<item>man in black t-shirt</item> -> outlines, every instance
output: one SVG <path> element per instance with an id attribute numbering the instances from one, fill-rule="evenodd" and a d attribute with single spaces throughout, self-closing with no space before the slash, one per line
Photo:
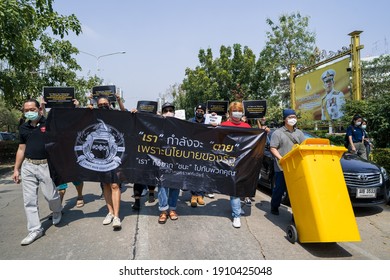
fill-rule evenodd
<path id="1" fill-rule="evenodd" d="M 59 194 L 53 181 L 50 175 L 49 167 L 47 161 L 47 154 L 45 149 L 46 135 L 46 119 L 42 114 L 42 110 L 36 100 L 30 99 L 25 102 L 23 106 L 23 113 L 26 118 L 26 122 L 19 127 L 20 141 L 16 156 L 13 178 L 14 182 L 18 183 L 22 182 L 24 205 L 27 221 L 27 227 L 29 234 L 22 240 L 21 245 L 29 245 L 43 235 L 43 229 L 41 225 L 38 208 L 38 187 L 40 187 L 45 198 L 48 201 L 50 210 L 53 211 L 53 225 L 57 225 L 61 220 L 62 216 L 61 212 L 62 208 Z"/>

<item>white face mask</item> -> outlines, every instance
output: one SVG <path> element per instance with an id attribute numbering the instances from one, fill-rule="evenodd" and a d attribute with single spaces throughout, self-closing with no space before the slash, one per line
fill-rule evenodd
<path id="1" fill-rule="evenodd" d="M 287 125 L 293 126 L 297 123 L 297 119 L 293 118 L 289 119 L 288 119 L 287 123 L 289 124 Z"/>
<path id="2" fill-rule="evenodd" d="M 361 122 L 356 122 L 355 124 L 356 126 L 360 126 L 361 124 Z"/>
<path id="3" fill-rule="evenodd" d="M 174 117 L 175 114 L 172 112 L 166 112 L 168 113 L 164 113 L 163 116 L 168 117 Z"/>
<path id="4" fill-rule="evenodd" d="M 243 113 L 241 112 L 232 112 L 232 118 L 238 121 L 239 119 L 240 121 L 243 115 Z"/>
<path id="5" fill-rule="evenodd" d="M 362 125 L 362 129 L 366 129 L 366 125 Z"/>

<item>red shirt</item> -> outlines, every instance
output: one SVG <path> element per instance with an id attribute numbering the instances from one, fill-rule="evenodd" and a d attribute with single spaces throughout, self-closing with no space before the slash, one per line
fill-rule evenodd
<path id="1" fill-rule="evenodd" d="M 226 126 L 237 127 L 250 128 L 252 127 L 248 124 L 244 122 L 240 122 L 239 124 L 234 123 L 229 120 L 227 121 L 226 121 L 222 123 L 221 122 L 221 126 Z"/>

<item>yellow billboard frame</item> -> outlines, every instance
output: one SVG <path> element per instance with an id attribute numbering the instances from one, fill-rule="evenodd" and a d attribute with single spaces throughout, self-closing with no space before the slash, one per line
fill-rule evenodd
<path id="1" fill-rule="evenodd" d="M 323 65 L 348 55 L 352 56 L 351 60 L 352 64 L 351 70 L 352 72 L 352 98 L 355 100 L 361 100 L 361 77 L 360 54 L 360 50 L 364 48 L 364 46 L 360 44 L 360 34 L 364 31 L 353 31 L 347 35 L 351 36 L 351 40 L 350 49 L 318 63 L 305 68 L 298 71 L 296 71 L 296 66 L 293 64 L 290 65 L 290 88 L 291 108 L 296 109 L 296 99 L 295 92 L 296 94 L 295 85 L 295 79 L 297 76 Z"/>

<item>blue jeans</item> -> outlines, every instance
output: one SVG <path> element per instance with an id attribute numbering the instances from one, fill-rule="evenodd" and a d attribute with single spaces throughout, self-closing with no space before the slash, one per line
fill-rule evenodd
<path id="1" fill-rule="evenodd" d="M 271 205 L 271 209 L 276 209 L 280 206 L 282 198 L 283 195 L 286 190 L 286 184 L 283 172 L 281 171 L 279 172 L 275 172 L 275 187 L 272 192 Z"/>
<path id="2" fill-rule="evenodd" d="M 163 187 L 159 186 L 158 191 L 159 211 L 174 210 L 176 210 L 178 197 L 179 195 L 180 189 L 178 189 Z"/>
<path id="3" fill-rule="evenodd" d="M 240 218 L 241 214 L 241 202 L 239 197 L 230 196 L 230 202 L 232 210 L 232 217 L 235 218 Z"/>

